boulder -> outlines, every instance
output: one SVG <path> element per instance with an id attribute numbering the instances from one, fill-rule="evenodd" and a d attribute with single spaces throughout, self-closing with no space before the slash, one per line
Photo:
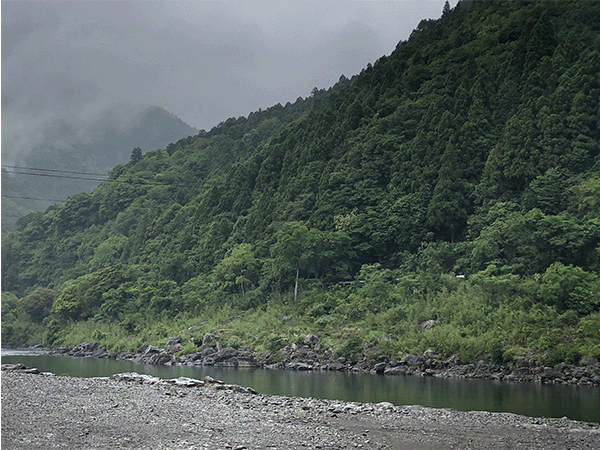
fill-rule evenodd
<path id="1" fill-rule="evenodd" d="M 440 354 L 431 349 L 429 349 L 424 352 L 423 357 L 426 359 L 435 359 L 439 358 Z"/>
<path id="2" fill-rule="evenodd" d="M 78 357 L 89 356 L 98 349 L 99 343 L 95 342 L 94 343 L 82 342 L 69 351 L 67 355 Z"/>
<path id="3" fill-rule="evenodd" d="M 387 363 L 385 362 L 381 362 L 376 364 L 375 364 L 373 368 L 373 372 L 376 373 L 380 374 L 384 373 L 385 370 L 387 366 Z"/>
<path id="4" fill-rule="evenodd" d="M 1 366 L 1 370 L 4 371 L 10 371 L 21 370 L 26 369 L 26 366 L 21 363 L 18 363 L 14 364 L 2 364 Z"/>
<path id="5" fill-rule="evenodd" d="M 182 341 L 182 337 L 169 337 L 167 341 L 165 348 L 165 351 L 171 355 L 176 353 L 180 350 Z"/>
<path id="6" fill-rule="evenodd" d="M 313 366 L 307 363 L 303 362 L 292 362 L 288 364 L 286 368 L 289 370 L 308 371 L 313 370 Z"/>
<path id="7" fill-rule="evenodd" d="M 389 355 L 382 354 L 377 357 L 377 361 L 380 362 L 386 362 L 386 363 L 390 361 L 390 359 Z"/>
<path id="8" fill-rule="evenodd" d="M 428 320 L 426 321 L 425 321 L 420 324 L 420 328 L 421 332 L 425 332 L 429 330 L 434 328 L 436 325 L 436 324 L 435 320 Z"/>
<path id="9" fill-rule="evenodd" d="M 213 355 L 215 362 L 220 362 L 228 360 L 232 358 L 234 358 L 238 355 L 238 351 L 235 349 L 230 347 L 226 347 L 221 349 L 217 352 L 217 353 Z"/>
<path id="10" fill-rule="evenodd" d="M 446 358 L 445 364 L 449 365 L 450 366 L 460 365 L 461 363 L 461 355 L 457 353 L 452 355 L 447 359 Z"/>
<path id="11" fill-rule="evenodd" d="M 334 362 L 330 363 L 325 366 L 326 370 L 339 371 L 341 371 L 345 369 L 345 365 L 342 363 L 338 361 L 339 362 Z"/>
<path id="12" fill-rule="evenodd" d="M 404 363 L 409 366 L 414 367 L 420 366 L 421 365 L 425 362 L 424 358 L 415 355 L 409 354 L 407 354 L 404 359 Z"/>
<path id="13" fill-rule="evenodd" d="M 599 363 L 597 358 L 593 357 L 589 357 L 584 359 L 581 361 L 581 364 L 585 366 L 589 366 L 598 367 Z"/>
<path id="14" fill-rule="evenodd" d="M 202 345 L 205 346 L 217 341 L 217 337 L 210 333 L 206 333 L 203 338 Z"/>
<path id="15" fill-rule="evenodd" d="M 130 372 L 128 373 L 123 373 L 115 374 L 109 377 L 111 380 L 127 382 L 135 382 L 141 384 L 158 384 L 161 380 L 160 378 L 144 374 L 139 374 L 135 372 Z"/>
<path id="16" fill-rule="evenodd" d="M 205 385 L 204 381 L 186 377 L 179 377 L 175 379 L 164 380 L 165 383 L 170 384 L 181 387 L 201 387 Z"/>
<path id="17" fill-rule="evenodd" d="M 154 353 L 142 358 L 141 361 L 146 364 L 161 365 L 165 365 L 172 361 L 172 355 L 165 353 Z"/>
<path id="18" fill-rule="evenodd" d="M 531 366 L 529 358 L 521 357 L 516 357 L 515 360 L 515 366 L 518 368 L 528 368 Z"/>
<path id="19" fill-rule="evenodd" d="M 211 347 L 202 347 L 197 354 L 201 357 L 207 357 L 213 355 L 218 352 L 213 348 Z"/>
<path id="20" fill-rule="evenodd" d="M 407 367 L 405 366 L 396 366 L 392 367 L 388 367 L 384 370 L 384 374 L 387 375 L 402 375 L 406 373 L 407 371 Z"/>
<path id="21" fill-rule="evenodd" d="M 143 343 L 139 348 L 138 352 L 144 355 L 147 355 L 155 353 L 160 353 L 162 350 L 157 347 L 151 345 L 146 343 Z"/>
<path id="22" fill-rule="evenodd" d="M 315 345 L 319 343 L 319 339 L 316 335 L 312 334 L 308 334 L 304 339 L 304 344 L 307 345 L 311 346 Z"/>

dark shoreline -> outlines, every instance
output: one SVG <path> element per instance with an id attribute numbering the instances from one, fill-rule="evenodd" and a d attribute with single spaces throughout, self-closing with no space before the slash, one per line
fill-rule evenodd
<path id="1" fill-rule="evenodd" d="M 279 361 L 272 361 L 273 354 L 256 355 L 248 349 L 239 350 L 221 345 L 217 342 L 213 346 L 203 345 L 197 353 L 175 356 L 181 345 L 179 338 L 170 338 L 164 348 L 158 348 L 144 343 L 137 352 L 122 352 L 112 355 L 105 348 L 99 348 L 98 343 L 82 343 L 72 348 L 46 349 L 38 345 L 28 347 L 3 343 L 2 347 L 8 349 L 39 350 L 51 354 L 83 357 L 108 358 L 145 364 L 176 366 L 204 366 L 260 368 L 282 370 L 316 371 L 320 370 L 354 372 L 388 375 L 406 375 L 481 379 L 554 384 L 600 386 L 600 365 L 595 358 L 588 358 L 585 365 L 571 365 L 562 363 L 552 367 L 540 367 L 532 365 L 530 361 L 524 358 L 518 359 L 511 365 L 502 365 L 491 363 L 483 359 L 467 364 L 461 364 L 459 354 L 443 360 L 432 355 L 418 356 L 409 354 L 400 360 L 395 360 L 385 356 L 370 358 L 363 354 L 347 358 L 341 357 L 334 360 L 327 352 L 319 354 L 308 344 L 302 347 L 296 346 L 287 346 L 280 350 L 283 359 Z"/>

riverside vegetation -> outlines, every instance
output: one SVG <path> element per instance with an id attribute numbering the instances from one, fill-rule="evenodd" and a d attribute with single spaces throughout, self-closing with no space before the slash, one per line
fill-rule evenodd
<path id="1" fill-rule="evenodd" d="M 583 1 L 461 1 L 436 20 L 423 20 L 407 41 L 350 79 L 343 76 L 331 89 L 314 89 L 309 97 L 228 120 L 211 129 L 146 154 L 134 150 L 128 163 L 114 167 L 108 179 L 92 192 L 74 195 L 61 204 L 20 219 L 16 230 L 2 237 L 2 337 L 4 341 L 59 347 L 94 341 L 111 352 L 136 351 L 143 342 L 160 347 L 172 335 L 184 338 L 178 355 L 197 352 L 206 333 L 213 333 L 228 347 L 269 354 L 273 362 L 283 357 L 280 350 L 315 334 L 322 349 L 336 356 L 398 357 L 430 351 L 444 358 L 459 353 L 463 362 L 485 356 L 491 362 L 509 364 L 522 357 L 537 365 L 575 364 L 600 356 L 600 2 Z M 424 331 L 419 326 L 426 321 L 436 325 Z"/>

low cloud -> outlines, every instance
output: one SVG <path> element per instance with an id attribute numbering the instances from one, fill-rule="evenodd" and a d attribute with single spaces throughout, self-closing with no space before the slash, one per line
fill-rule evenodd
<path id="1" fill-rule="evenodd" d="M 8 161 L 43 138 L 43 130 L 60 119 L 80 124 L 92 119 L 113 104 L 154 104 L 162 106 L 195 127 L 208 129 L 225 119 L 309 95 L 313 87 L 328 88 L 343 74 L 350 77 L 381 56 L 391 52 L 399 40 L 406 39 L 421 19 L 441 16 L 443 1 L 333 2 L 208 2 L 66 1 L 62 2 L 2 1 L 2 161 Z"/>

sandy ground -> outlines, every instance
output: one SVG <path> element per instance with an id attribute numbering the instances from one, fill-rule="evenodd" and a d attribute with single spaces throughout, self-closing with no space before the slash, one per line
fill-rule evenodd
<path id="1" fill-rule="evenodd" d="M 183 387 L 161 384 L 145 384 L 101 378 L 79 378 L 2 372 L 2 412 L 1 417 L 2 449 L 322 449 L 537 449 L 600 449 L 600 425 L 563 419 L 530 418 L 507 413 L 465 412 L 409 406 L 394 406 L 388 403 L 364 404 L 328 400 L 281 397 L 214 389 L 215 384 L 198 387 Z"/>

